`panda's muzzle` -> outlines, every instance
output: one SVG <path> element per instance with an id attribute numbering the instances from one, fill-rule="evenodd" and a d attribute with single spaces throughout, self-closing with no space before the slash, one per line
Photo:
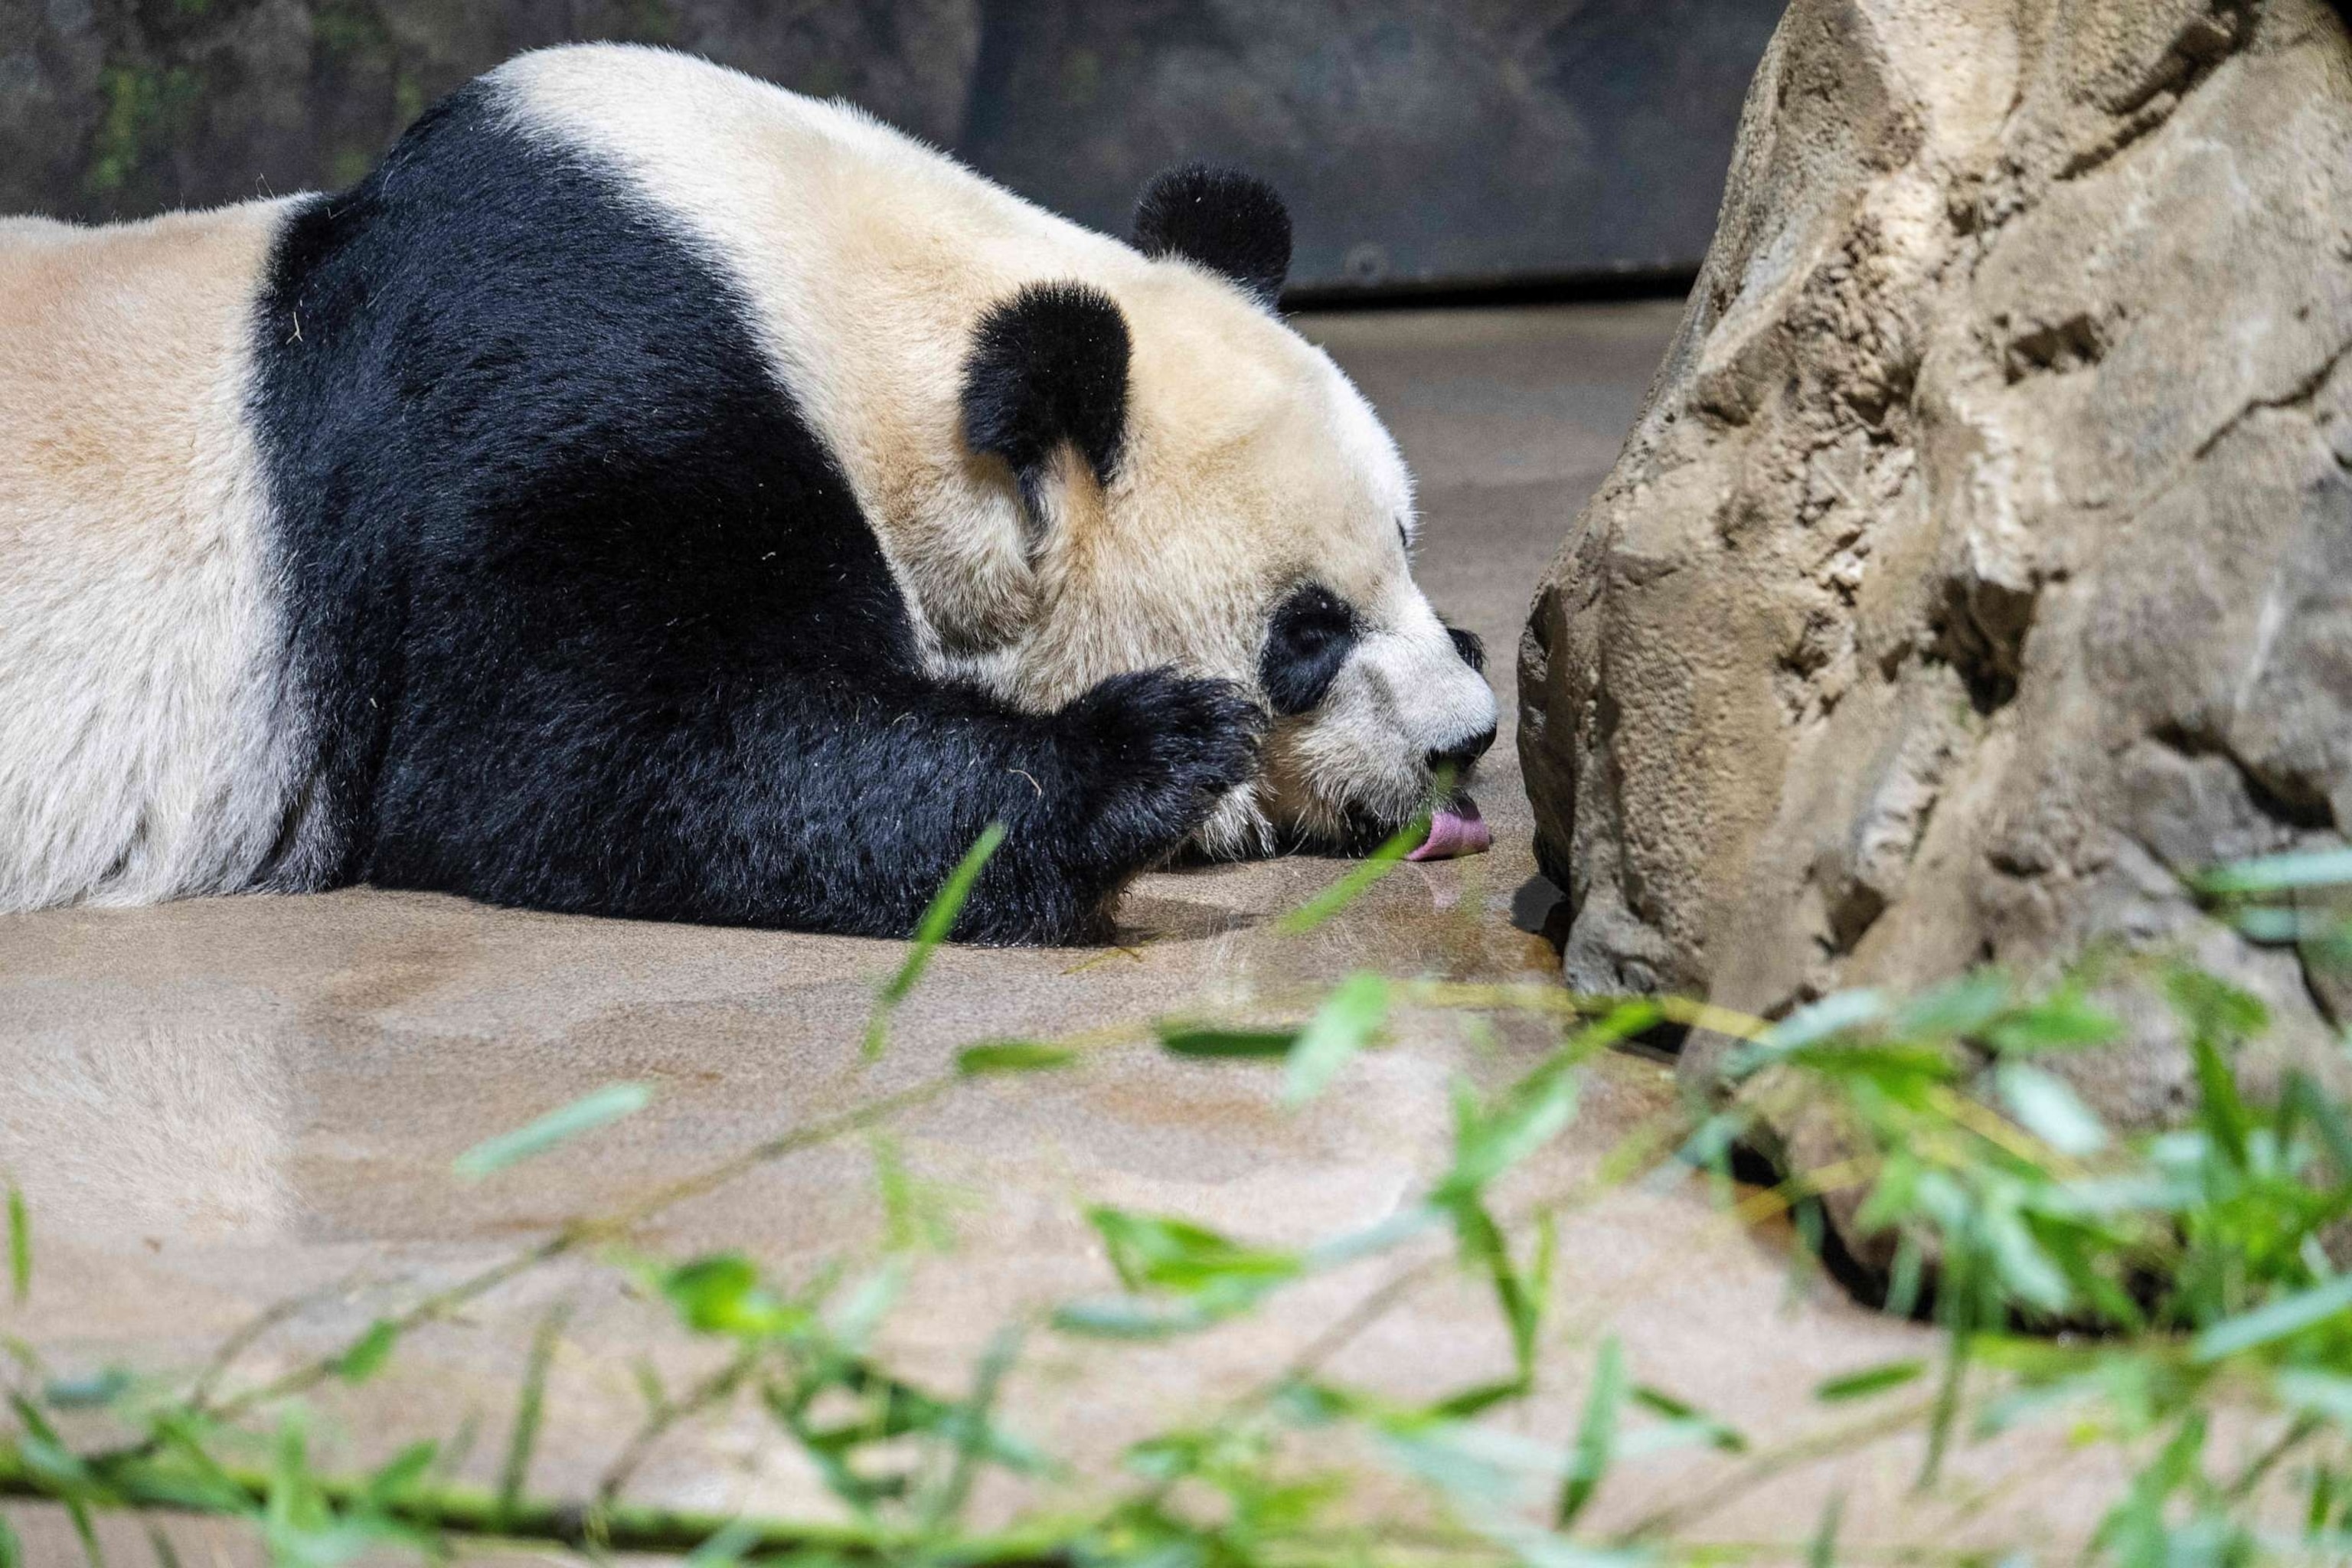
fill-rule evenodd
<path id="1" fill-rule="evenodd" d="M 1471 768 L 1492 747 L 1497 733 L 1496 725 L 1490 724 L 1482 731 L 1447 746 L 1432 750 L 1426 754 L 1425 764 L 1433 774 L 1446 773 L 1457 784 L 1465 780 Z"/>

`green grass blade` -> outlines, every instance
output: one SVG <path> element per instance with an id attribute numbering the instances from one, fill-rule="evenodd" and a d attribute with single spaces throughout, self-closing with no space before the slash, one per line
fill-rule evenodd
<path id="1" fill-rule="evenodd" d="M 90 1568 L 104 1568 L 105 1560 L 96 1535 L 93 1520 L 87 1505 L 79 1498 L 69 1498 L 62 1500 Z"/>
<path id="2" fill-rule="evenodd" d="M 1285 935 L 1301 935 L 1315 930 L 1340 913 L 1396 868 L 1410 853 L 1428 838 L 1431 818 L 1426 813 L 1393 835 L 1329 888 L 1277 922 L 1276 931 Z"/>
<path id="3" fill-rule="evenodd" d="M 952 870 L 919 920 L 910 949 L 900 966 L 880 988 L 864 1041 L 864 1053 L 868 1060 L 878 1058 L 886 1045 L 888 1016 L 918 985 L 936 950 L 949 937 L 983 868 L 1005 840 L 1006 829 L 1002 823 L 990 823 Z"/>
<path id="4" fill-rule="evenodd" d="M 899 969 L 885 984 L 881 993 L 885 1000 L 894 1005 L 904 1000 L 919 982 L 933 952 L 948 938 L 982 869 L 1003 844 L 1007 832 L 1002 824 L 991 823 L 963 856 L 930 903 L 918 925 L 912 948 Z"/>
<path id="5" fill-rule="evenodd" d="M 2071 1156 L 2087 1156 L 2105 1148 L 2109 1137 L 2105 1128 L 2064 1079 L 2021 1063 L 2005 1061 L 1996 1066 L 1994 1080 L 2015 1121 L 2058 1152 Z"/>
<path id="6" fill-rule="evenodd" d="M 1265 1029 L 1171 1024 L 1162 1026 L 1157 1033 L 1163 1047 L 1175 1055 L 1201 1058 L 1273 1058 L 1288 1056 L 1295 1045 L 1299 1032 L 1294 1029 Z"/>
<path id="7" fill-rule="evenodd" d="M 391 1320 L 379 1319 L 339 1357 L 335 1366 L 336 1374 L 346 1383 L 356 1384 L 365 1382 L 380 1370 L 389 1358 L 397 1342 L 399 1329 Z"/>
<path id="8" fill-rule="evenodd" d="M 2264 1345 L 2352 1310 L 2352 1274 L 2342 1274 L 2302 1292 L 2275 1300 L 2250 1312 L 2217 1323 L 2201 1331 L 2191 1343 L 2191 1359 L 2199 1363 L 2208 1363 Z"/>
<path id="9" fill-rule="evenodd" d="M 1807 1568 L 1832 1568 L 1835 1559 L 1835 1549 L 1845 1500 L 1843 1493 L 1833 1494 L 1825 1506 L 1820 1522 L 1807 1550 Z"/>
<path id="10" fill-rule="evenodd" d="M 1723 1453 L 1747 1453 L 1750 1445 L 1744 1435 L 1727 1422 L 1652 1384 L 1637 1384 L 1629 1391 L 1632 1401 L 1675 1426 L 1692 1429 L 1706 1446 Z"/>
<path id="11" fill-rule="evenodd" d="M 956 1057 L 956 1071 L 965 1077 L 1058 1069 L 1076 1064 L 1080 1053 L 1070 1047 L 1027 1041 L 1003 1041 L 967 1047 Z"/>
<path id="12" fill-rule="evenodd" d="M 1594 1380 L 1583 1411 L 1569 1470 L 1564 1481 L 1556 1513 L 1555 1528 L 1563 1531 L 1570 1527 L 1595 1494 L 1610 1466 L 1620 1409 L 1627 1390 L 1622 1354 L 1619 1342 L 1612 1336 L 1602 1342 L 1596 1360 Z"/>
<path id="13" fill-rule="evenodd" d="M 545 1386 L 553 1354 L 570 1313 L 567 1305 L 558 1305 L 541 1320 L 530 1350 L 514 1423 L 500 1475 L 498 1495 L 498 1512 L 501 1518 L 513 1518 L 523 1495 L 530 1468 L 543 1419 Z"/>
<path id="14" fill-rule="evenodd" d="M 2238 862 L 2211 870 L 2196 879 L 2197 889 L 2210 896 L 2245 896 L 2352 884 L 2352 847 L 2265 857 Z"/>
<path id="15" fill-rule="evenodd" d="M 1016 1326 L 999 1329 L 983 1353 L 969 1395 L 949 1418 L 947 1431 L 952 1441 L 952 1457 L 947 1476 L 925 1510 L 924 1527 L 927 1533 L 936 1532 L 962 1514 L 982 1462 L 989 1457 L 996 1405 L 1003 1380 L 1018 1356 L 1022 1338 Z"/>
<path id="16" fill-rule="evenodd" d="M 21 1190 L 12 1183 L 6 1192 L 7 1247 L 11 1294 L 15 1302 L 21 1305 L 28 1297 L 32 1268 L 32 1245 L 28 1212 Z"/>
<path id="17" fill-rule="evenodd" d="M 760 1531 L 750 1520 L 737 1519 L 706 1540 L 684 1559 L 685 1568 L 737 1568 L 743 1563 L 745 1554 L 759 1544 Z"/>
<path id="18" fill-rule="evenodd" d="M 1386 1022 L 1389 1005 L 1389 983 L 1379 973 L 1365 972 L 1350 975 L 1333 990 L 1290 1049 L 1286 1076 L 1285 1100 L 1297 1106 L 1319 1094 L 1346 1063 L 1367 1047 Z"/>
<path id="19" fill-rule="evenodd" d="M 1918 1483 L 1922 1488 L 1932 1484 L 1939 1478 L 1959 1414 L 1974 1347 L 1974 1335 L 1959 1329 L 1947 1329 L 1948 1340 L 1942 1373 L 1929 1416 L 1928 1442 Z"/>
<path id="20" fill-rule="evenodd" d="M 519 1129 L 487 1140 L 459 1156 L 452 1166 L 459 1179 L 474 1183 L 513 1164 L 536 1157 L 566 1142 L 599 1129 L 644 1109 L 652 1100 L 652 1090 L 646 1085 L 630 1082 L 611 1083 Z"/>
<path id="21" fill-rule="evenodd" d="M 1916 1360 L 1906 1360 L 1879 1365 L 1827 1380 L 1816 1387 L 1814 1398 L 1826 1403 L 1843 1402 L 1869 1397 L 1915 1381 L 1926 1371 L 1926 1363 Z"/>

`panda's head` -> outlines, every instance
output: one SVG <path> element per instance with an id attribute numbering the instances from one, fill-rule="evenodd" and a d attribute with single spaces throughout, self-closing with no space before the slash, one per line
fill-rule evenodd
<path id="1" fill-rule="evenodd" d="M 1290 253 L 1289 219 L 1271 190 L 1250 177 L 1193 166 L 1155 179 L 1138 205 L 1133 245 L 1083 279 L 1033 281 L 989 302 L 975 325 L 961 373 L 961 418 L 966 452 L 993 478 L 1018 530 L 1017 556 L 989 587 L 965 574 L 962 653 L 971 672 L 1032 705 L 1057 704 L 1113 672 L 1160 666 L 1232 679 L 1253 692 L 1271 717 L 1261 779 L 1223 803 L 1198 837 L 1198 848 L 1217 856 L 1301 846 L 1360 851 L 1433 805 L 1456 847 L 1483 847 L 1483 832 L 1460 789 L 1496 733 L 1496 710 L 1476 638 L 1441 621 L 1411 576 L 1417 526 L 1410 477 L 1391 438 L 1349 379 L 1274 313 Z"/>

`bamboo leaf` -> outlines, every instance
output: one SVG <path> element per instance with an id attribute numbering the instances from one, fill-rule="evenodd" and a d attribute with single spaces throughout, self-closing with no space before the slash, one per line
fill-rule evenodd
<path id="1" fill-rule="evenodd" d="M 1822 1514 L 1807 1551 L 1807 1568 L 1832 1568 L 1835 1559 L 1835 1550 L 1844 1503 L 1844 1493 L 1832 1494 L 1824 1507 Z"/>
<path id="2" fill-rule="evenodd" d="M 378 1508 L 396 1505 L 410 1490 L 423 1481 L 439 1457 L 439 1445 L 427 1439 L 410 1444 L 375 1471 L 367 1483 L 367 1497 Z"/>
<path id="3" fill-rule="evenodd" d="M 698 1257 L 671 1269 L 660 1278 L 660 1289 L 692 1331 L 752 1340 L 774 1335 L 803 1321 L 805 1314 L 785 1303 L 761 1283 L 757 1268 L 740 1254 L 727 1253 Z"/>
<path id="4" fill-rule="evenodd" d="M 1817 1386 L 1813 1397 L 1827 1404 L 1869 1397 L 1915 1381 L 1926 1371 L 1926 1363 L 1918 1360 L 1904 1360 L 1872 1367 L 1828 1380 Z"/>
<path id="5" fill-rule="evenodd" d="M 2283 1371 L 2274 1378 L 2273 1388 L 2282 1402 L 2294 1408 L 2326 1418 L 2347 1431 L 2352 1433 L 2352 1377 L 2308 1369 Z"/>
<path id="6" fill-rule="evenodd" d="M 1749 1446 L 1745 1436 L 1729 1424 L 1652 1384 L 1635 1384 L 1630 1391 L 1630 1398 L 1636 1404 L 1674 1423 L 1693 1427 L 1708 1446 L 1726 1453 L 1745 1453 Z"/>
<path id="7" fill-rule="evenodd" d="M 2347 1273 L 2301 1292 L 2270 1301 L 2255 1310 L 2213 1324 L 2196 1336 L 2191 1345 L 2191 1359 L 2200 1363 L 2209 1363 L 2265 1345 L 2352 1310 L 2352 1273 Z"/>
<path id="8" fill-rule="evenodd" d="M 1982 1031 L 1982 1037 L 1996 1052 L 2016 1054 L 2059 1051 L 2106 1044 L 2121 1034 L 2121 1025 L 2112 1015 L 2094 1005 L 2071 984 L 2034 1003 L 2009 1010 Z"/>
<path id="9" fill-rule="evenodd" d="M 1565 1532 L 1591 1502 L 1610 1466 L 1620 1411 L 1626 1391 L 1622 1352 L 1619 1342 L 1613 1335 L 1603 1342 L 1597 1355 L 1593 1383 L 1587 1398 L 1556 1512 L 1555 1528 Z"/>
<path id="10" fill-rule="evenodd" d="M 474 1183 L 509 1166 L 539 1156 L 564 1142 L 600 1129 L 644 1109 L 653 1100 L 650 1089 L 640 1083 L 618 1082 L 604 1086 L 517 1130 L 486 1140 L 458 1157 L 452 1168 L 460 1179 Z"/>
<path id="11" fill-rule="evenodd" d="M 336 1363 L 336 1374 L 345 1382 L 355 1384 L 365 1382 L 382 1368 L 392 1353 L 399 1335 L 398 1326 L 390 1320 L 377 1319 L 364 1333 L 345 1351 Z"/>
<path id="12" fill-rule="evenodd" d="M 1456 1101 L 1456 1144 L 1454 1163 L 1433 1192 L 1431 1203 L 1448 1207 L 1475 1198 L 1486 1185 L 1544 1145 L 1574 1119 L 1580 1085 L 1571 1056 L 1560 1052 L 1507 1090 L 1493 1110 L 1481 1109 L 1465 1090 Z"/>
<path id="13" fill-rule="evenodd" d="M 1818 1043 L 1885 1019 L 1890 1009 L 1887 1000 L 1878 992 L 1864 989 L 1837 993 L 1795 1011 L 1771 1027 L 1757 1044 L 1759 1051 L 1775 1056 L 1803 1046 Z"/>
<path id="14" fill-rule="evenodd" d="M 2215 897 L 2245 896 L 2352 884 L 2352 847 L 2279 855 L 2240 861 L 2204 873 L 2194 882 L 2200 892 Z"/>
<path id="15" fill-rule="evenodd" d="M 2003 1062 L 1995 1069 L 1996 1083 L 2001 1096 L 2020 1125 L 2063 1155 L 2085 1156 L 2105 1148 L 2109 1139 L 2105 1129 L 2065 1081 L 2051 1074 L 2018 1062 Z"/>
<path id="16" fill-rule="evenodd" d="M 1364 972 L 1350 975 L 1334 989 L 1304 1030 L 1297 1035 L 1288 1055 L 1285 1098 L 1289 1104 L 1299 1105 L 1319 1094 L 1346 1062 L 1366 1048 L 1385 1024 L 1389 1007 L 1389 983 L 1378 973 Z"/>
<path id="17" fill-rule="evenodd" d="M 1027 1041 L 1002 1041 L 973 1046 L 960 1052 L 956 1059 L 956 1071 L 966 1077 L 1058 1069 L 1078 1061 L 1079 1053 L 1073 1048 Z"/>
<path id="18" fill-rule="evenodd" d="M 1113 1298 L 1066 1303 L 1055 1309 L 1050 1320 L 1060 1331 L 1082 1336 L 1122 1340 L 1152 1341 L 1194 1331 L 1214 1321 L 1192 1303 L 1161 1303 L 1136 1298 Z"/>
<path id="19" fill-rule="evenodd" d="M 1088 1218 L 1105 1242 L 1109 1258 L 1122 1283 L 1131 1290 L 1158 1289 L 1194 1296 L 1215 1288 L 1261 1289 L 1298 1278 L 1304 1264 L 1297 1253 L 1250 1247 L 1183 1219 L 1137 1214 L 1105 1205 L 1089 1208 Z"/>
<path id="20" fill-rule="evenodd" d="M 1309 932 L 1339 914 L 1398 867 L 1411 852 L 1427 839 L 1432 818 L 1424 814 L 1387 839 L 1366 858 L 1323 892 L 1277 922 L 1276 931 L 1286 936 Z"/>
<path id="21" fill-rule="evenodd" d="M 530 1346 L 514 1421 L 498 1489 L 498 1517 L 512 1520 L 520 1503 L 543 1419 L 545 1386 L 554 1352 L 569 1316 L 569 1305 L 560 1303 L 542 1318 Z"/>
<path id="22" fill-rule="evenodd" d="M 1892 1017 L 1891 1027 L 1899 1037 L 1916 1039 L 1943 1040 L 1976 1035 L 1992 1023 L 2008 1007 L 2012 989 L 2008 977 L 1997 969 L 1979 969 L 1906 1003 Z"/>
<path id="23" fill-rule="evenodd" d="M 1174 1054 L 1197 1058 L 1265 1058 L 1288 1056 L 1299 1035 L 1295 1029 L 1265 1029 L 1169 1024 L 1161 1026 L 1158 1032 L 1162 1047 Z"/>
<path id="24" fill-rule="evenodd" d="M 885 1048 L 889 1014 L 915 990 L 938 947 L 948 939 L 984 867 L 1004 842 L 1007 831 L 1002 823 L 991 822 L 957 864 L 920 917 L 910 948 L 900 966 L 881 986 L 864 1039 L 863 1053 L 868 1060 L 878 1058 Z"/>
<path id="25" fill-rule="evenodd" d="M 90 1568 L 104 1568 L 104 1558 L 96 1535 L 92 1517 L 87 1505 L 79 1498 L 65 1499 L 65 1507 Z"/>
<path id="26" fill-rule="evenodd" d="M 32 1266 L 32 1243 L 28 1213 L 21 1190 L 12 1183 L 6 1192 L 7 1248 L 11 1296 L 16 1304 L 22 1305 L 29 1294 Z"/>

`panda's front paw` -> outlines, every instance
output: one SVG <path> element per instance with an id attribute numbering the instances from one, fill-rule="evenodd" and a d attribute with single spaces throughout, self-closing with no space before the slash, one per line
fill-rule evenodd
<path id="1" fill-rule="evenodd" d="M 1140 868 L 1172 853 L 1203 823 L 1223 797 L 1256 776 L 1265 721 L 1263 711 L 1239 687 L 1223 680 L 1181 677 L 1168 669 L 1155 669 L 1111 677 L 1075 700 L 1060 714 L 1066 755 L 1078 775 L 1086 821 L 1079 835 L 1097 864 L 1124 870 Z"/>

